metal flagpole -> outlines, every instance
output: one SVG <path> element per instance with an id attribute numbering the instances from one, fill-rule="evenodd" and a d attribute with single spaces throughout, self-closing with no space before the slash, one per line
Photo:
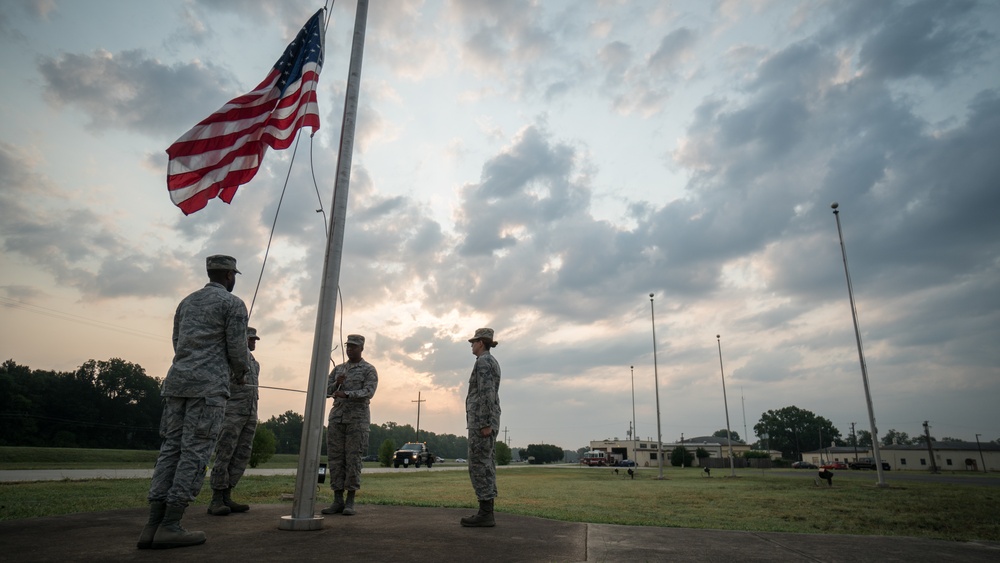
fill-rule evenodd
<path id="1" fill-rule="evenodd" d="M 653 340 L 654 374 L 655 393 L 657 412 L 657 425 L 658 447 L 657 455 L 659 464 L 659 472 L 658 479 L 663 480 L 663 458 L 664 456 L 661 431 L 660 406 L 658 388 L 658 379 L 657 358 L 655 328 L 655 315 L 653 303 L 654 294 L 650 292 L 651 318 Z"/>
<path id="2" fill-rule="evenodd" d="M 831 207 L 835 216 L 842 254 L 849 295 L 850 304 L 856 337 L 857 346 L 866 399 L 871 431 L 872 446 L 877 473 L 877 486 L 886 488 L 878 440 L 878 436 L 870 390 L 859 325 L 848 266 L 846 251 L 839 217 L 838 202 L 832 202 Z"/>
<path id="3" fill-rule="evenodd" d="M 724 396 L 724 402 L 726 421 L 727 438 L 730 460 L 731 472 L 731 476 L 735 478 L 734 456 L 728 411 L 728 403 L 726 393 L 722 355 L 721 348 L 721 335 L 717 335 L 717 341 L 719 353 L 720 367 L 720 371 L 722 378 L 722 385 Z"/>
<path id="4" fill-rule="evenodd" d="M 278 529 L 295 531 L 318 530 L 322 528 L 323 517 L 315 515 L 315 506 L 327 379 L 334 329 L 334 321 L 342 255 L 350 177 L 368 7 L 368 0 L 358 0 L 340 141 L 340 149 L 333 198 L 331 223 L 324 263 L 324 274 L 320 292 L 307 397 L 292 511 L 292 515 L 281 517 Z"/>

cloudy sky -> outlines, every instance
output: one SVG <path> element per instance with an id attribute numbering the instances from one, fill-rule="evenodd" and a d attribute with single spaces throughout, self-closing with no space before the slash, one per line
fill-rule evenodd
<path id="1" fill-rule="evenodd" d="M 990 1 L 431 1 L 401 0 L 371 3 L 344 250 L 338 330 L 367 336 L 366 358 L 378 368 L 381 384 L 372 405 L 373 422 L 415 423 L 419 392 L 422 429 L 464 434 L 464 399 L 473 358 L 467 340 L 477 327 L 492 326 L 500 343 L 502 422 L 512 447 L 543 442 L 576 449 L 593 439 L 626 437 L 634 412 L 639 437 L 657 437 L 656 372 L 664 441 L 710 433 L 727 425 L 716 336 L 720 334 L 731 428 L 744 437 L 765 411 L 794 405 L 830 419 L 843 432 L 870 428 L 832 202 L 839 203 L 879 432 L 895 429 L 917 435 L 926 419 L 935 438 L 1000 439 L 1000 180 L 1000 4 Z M 231 206 L 216 200 L 188 217 L 170 203 L 165 184 L 167 146 L 230 98 L 253 89 L 320 2 L 247 0 L 99 1 L 9 0 L 0 4 L 0 94 L 0 356 L 34 368 L 70 371 L 89 359 L 124 358 L 163 378 L 171 361 L 170 330 L 176 302 L 205 283 L 204 258 L 213 253 L 234 254 L 243 273 L 234 291 L 252 307 L 263 385 L 306 389 L 325 244 L 324 215 L 330 213 L 355 4 L 347 0 L 332 7 L 319 94 L 322 128 L 293 149 L 268 153 L 257 177 L 239 190 Z M 304 411 L 305 394 L 263 389 L 260 416 Z M 263 261 L 273 223 L 276 229 L 265 268 Z"/>

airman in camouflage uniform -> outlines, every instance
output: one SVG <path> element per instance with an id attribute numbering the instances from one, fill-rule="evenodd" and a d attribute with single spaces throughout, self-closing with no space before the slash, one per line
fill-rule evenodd
<path id="1" fill-rule="evenodd" d="M 179 525 L 186 507 L 198 494 L 203 484 L 208 463 L 217 441 L 230 391 L 230 378 L 242 385 L 246 373 L 250 371 L 250 358 L 247 346 L 247 310 L 243 301 L 231 293 L 235 285 L 236 258 L 214 254 L 206 259 L 206 268 L 210 282 L 203 288 L 189 295 L 179 304 L 175 313 L 172 338 L 175 353 L 172 364 L 162 384 L 163 409 L 160 426 L 162 442 L 148 494 L 150 509 L 149 519 L 140 536 L 137 547 L 159 549 L 197 545 L 206 541 L 204 532 L 188 532 Z"/>
<path id="2" fill-rule="evenodd" d="M 364 336 L 353 334 L 348 336 L 346 346 L 348 362 L 335 367 L 328 378 L 327 395 L 334 398 L 334 404 L 329 414 L 327 436 L 328 464 L 334 500 L 330 507 L 322 509 L 323 514 L 355 515 L 354 501 L 355 493 L 360 487 L 361 482 L 362 458 L 369 448 L 370 402 L 377 389 L 378 379 L 376 368 L 362 358 L 365 340 Z M 348 495 L 344 499 L 345 489 Z"/>
<path id="3" fill-rule="evenodd" d="M 490 352 L 491 348 L 496 347 L 499 343 L 493 340 L 494 332 L 492 328 L 479 328 L 469 341 L 472 345 L 472 353 L 477 357 L 470 379 L 466 403 L 468 436 L 468 463 L 470 478 L 479 503 L 479 510 L 477 514 L 461 519 L 461 525 L 469 527 L 491 527 L 495 525 L 494 514 L 494 500 L 497 496 L 495 446 L 501 411 L 498 394 L 501 376 L 500 366 Z"/>
<path id="4" fill-rule="evenodd" d="M 251 369 L 246 375 L 245 386 L 231 386 L 231 393 L 225 409 L 225 416 L 216 449 L 215 460 L 211 474 L 210 483 L 213 493 L 213 498 L 207 512 L 213 515 L 226 515 L 232 512 L 247 512 L 251 506 L 231 500 L 231 493 L 243 475 L 251 456 L 255 432 L 258 422 L 257 415 L 259 374 L 260 366 L 253 355 L 259 337 L 255 328 L 247 327 L 247 335 Z"/>

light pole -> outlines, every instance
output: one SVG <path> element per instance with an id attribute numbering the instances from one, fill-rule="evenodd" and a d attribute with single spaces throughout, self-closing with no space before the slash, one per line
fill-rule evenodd
<path id="1" fill-rule="evenodd" d="M 637 432 L 636 428 L 635 405 L 634 382 L 634 366 L 630 366 L 631 379 L 632 385 L 632 409 L 633 413 L 632 426 L 632 433 L 631 435 L 633 443 L 633 461 L 637 461 L 636 441 Z"/>
<path id="2" fill-rule="evenodd" d="M 657 454 L 659 465 L 659 474 L 658 479 L 663 480 L 663 452 L 661 428 L 660 407 L 658 388 L 657 356 L 656 347 L 655 324 L 655 314 L 653 301 L 654 294 L 650 293 L 651 316 L 653 343 L 654 365 L 654 379 L 657 414 L 657 424 L 658 446 Z"/>
<path id="3" fill-rule="evenodd" d="M 851 309 L 864 388 L 871 431 L 872 446 L 874 455 L 879 487 L 886 487 L 882 465 L 875 419 L 862 343 L 860 330 L 849 271 L 845 244 L 844 244 L 837 202 L 833 202 L 831 206 L 836 221 L 842 254 L 850 304 Z"/>
<path id="4" fill-rule="evenodd" d="M 727 434 L 727 439 L 729 452 L 731 471 L 731 476 L 735 477 L 734 455 L 731 436 L 729 416 L 728 413 L 728 405 L 726 393 L 723 365 L 721 347 L 721 335 L 717 335 L 717 341 L 719 353 L 720 367 L 720 372 L 722 376 L 722 384 L 724 396 L 724 400 Z"/>
<path id="5" fill-rule="evenodd" d="M 988 472 L 985 461 L 983 455 L 979 438 L 981 434 L 976 433 L 978 434 L 974 435 L 976 436 L 977 448 L 978 448 L 981 459 L 983 466 L 984 473 L 988 473 Z"/>

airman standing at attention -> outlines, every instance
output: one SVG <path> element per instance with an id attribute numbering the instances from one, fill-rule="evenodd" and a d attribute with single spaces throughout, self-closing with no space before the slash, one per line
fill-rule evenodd
<path id="1" fill-rule="evenodd" d="M 376 368 L 362 358 L 365 342 L 364 336 L 353 334 L 347 336 L 346 351 L 349 361 L 335 367 L 328 378 L 327 395 L 335 399 L 329 415 L 327 434 L 328 463 L 331 486 L 334 492 L 334 500 L 330 507 L 322 509 L 322 514 L 335 514 L 352 515 L 356 513 L 354 503 L 356 491 L 360 489 L 363 458 L 368 449 L 370 428 L 370 402 L 377 389 L 378 377 Z M 344 493 L 346 489 L 347 495 L 345 500 Z"/>
<path id="2" fill-rule="evenodd" d="M 160 427 L 162 442 L 154 470 L 148 495 L 150 515 L 137 543 L 139 549 L 160 549 L 198 545 L 207 541 L 204 532 L 187 532 L 180 523 L 186 508 L 200 492 L 208 463 L 217 442 L 230 392 L 231 377 L 240 385 L 251 368 L 247 342 L 247 310 L 244 301 L 232 294 L 238 272 L 235 257 L 214 254 L 206 259 L 206 269 L 210 282 L 181 301 L 175 312 L 172 339 L 175 355 L 161 388 L 163 404 Z"/>
<path id="3" fill-rule="evenodd" d="M 231 493 L 243 475 L 251 457 L 255 432 L 258 423 L 257 412 L 259 393 L 258 389 L 260 366 L 253 355 L 259 337 L 255 328 L 247 327 L 247 333 L 251 370 L 247 373 L 245 385 L 231 386 L 231 394 L 226 406 L 224 421 L 216 448 L 216 452 L 210 482 L 214 494 L 207 513 L 214 515 L 226 515 L 232 512 L 240 513 L 250 510 L 250 506 L 232 500 Z"/>

